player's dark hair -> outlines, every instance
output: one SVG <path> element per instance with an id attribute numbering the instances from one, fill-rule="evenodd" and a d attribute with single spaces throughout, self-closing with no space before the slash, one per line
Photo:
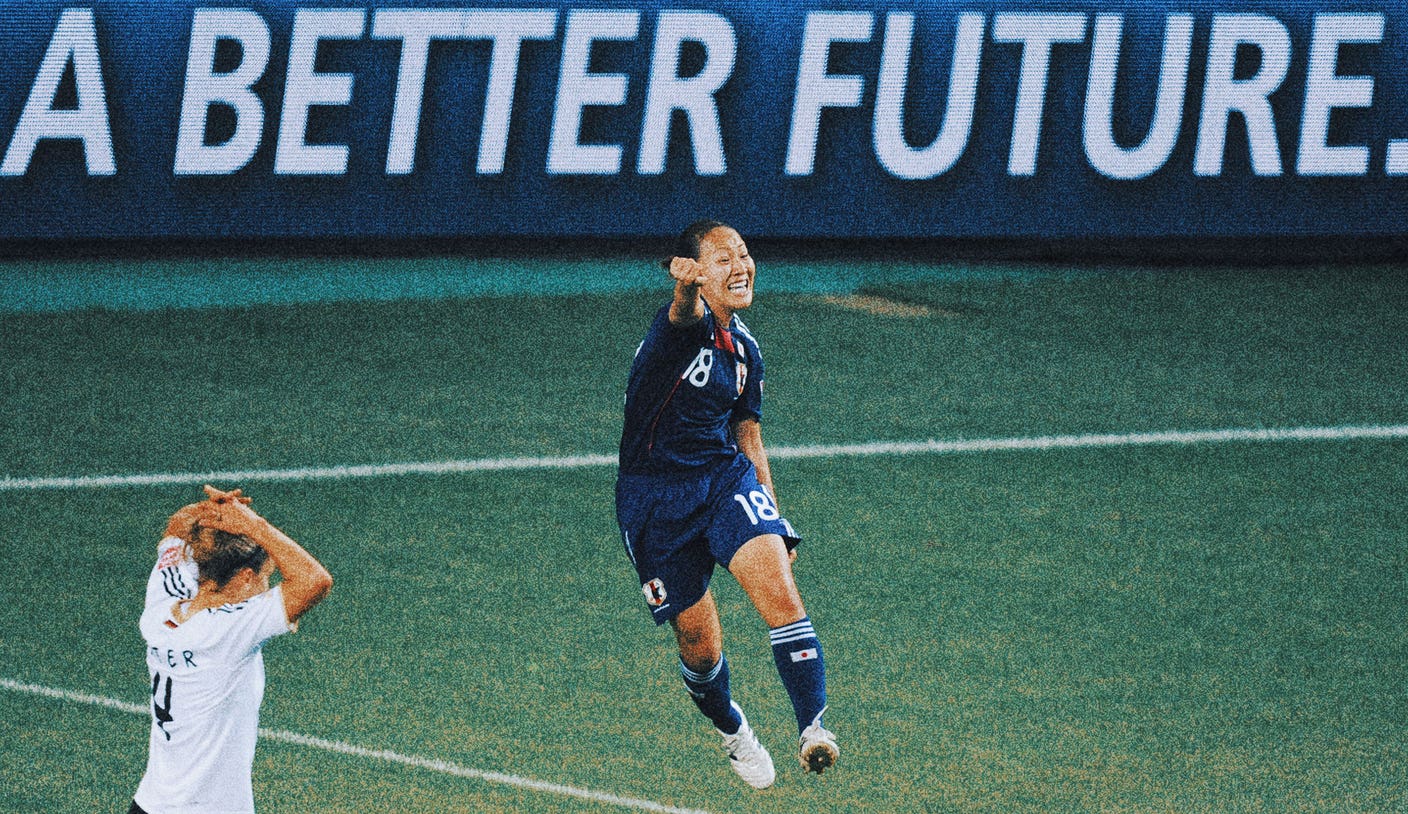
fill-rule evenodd
<path id="1" fill-rule="evenodd" d="M 682 231 L 675 241 L 671 257 L 662 261 L 661 266 L 668 271 L 672 257 L 686 257 L 698 260 L 700 242 L 705 235 L 718 228 L 733 228 L 721 222 L 711 219 L 701 219 L 690 224 Z"/>
<path id="2" fill-rule="evenodd" d="M 210 580 L 219 588 L 223 588 L 242 568 L 250 568 L 257 574 L 263 567 L 268 557 L 267 551 L 249 537 L 197 524 L 192 529 L 190 549 L 192 557 L 196 563 L 201 581 Z"/>

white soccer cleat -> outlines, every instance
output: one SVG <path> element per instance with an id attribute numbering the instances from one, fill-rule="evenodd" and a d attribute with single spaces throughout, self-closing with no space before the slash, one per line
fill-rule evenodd
<path id="1" fill-rule="evenodd" d="M 735 702 L 731 702 L 733 709 L 738 712 L 742 722 L 738 731 L 732 735 L 720 733 L 733 770 L 750 786 L 759 790 L 769 788 L 775 782 L 775 769 L 770 755 L 757 739 L 741 709 Z"/>
<path id="2" fill-rule="evenodd" d="M 816 718 L 800 735 L 799 760 L 806 771 L 820 774 L 835 763 L 839 757 L 839 750 L 833 733 L 825 729 L 821 724 L 821 716 L 819 713 Z"/>

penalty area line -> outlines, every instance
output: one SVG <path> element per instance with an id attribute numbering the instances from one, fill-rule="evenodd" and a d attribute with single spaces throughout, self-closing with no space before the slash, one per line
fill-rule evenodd
<path id="1" fill-rule="evenodd" d="M 1408 438 L 1408 424 L 1272 428 L 1237 428 L 1195 431 L 1166 431 L 893 442 L 775 446 L 768 449 L 769 458 L 780 460 L 804 458 L 854 457 L 892 455 L 979 453 L 983 452 L 1147 446 L 1182 446 L 1236 443 L 1319 441 L 1386 440 Z M 92 488 L 245 483 L 263 481 L 303 481 L 503 471 L 563 470 L 615 466 L 616 455 L 587 454 L 583 455 L 512 457 L 321 467 L 58 477 L 0 477 L 0 492 Z"/>
<path id="2" fill-rule="evenodd" d="M 505 773 L 469 768 L 452 762 L 404 754 L 389 750 L 371 749 L 344 742 L 325 739 L 293 732 L 260 727 L 259 738 L 426 770 L 447 775 L 575 798 L 591 802 L 662 814 L 710 814 L 706 811 L 674 807 L 650 801 L 567 785 L 542 781 Z M 147 707 L 110 698 L 0 678 L 0 688 L 49 698 L 111 709 L 137 715 L 148 715 Z"/>

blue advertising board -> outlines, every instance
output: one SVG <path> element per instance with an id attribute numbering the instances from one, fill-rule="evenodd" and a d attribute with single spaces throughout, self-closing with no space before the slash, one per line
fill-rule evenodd
<path id="1" fill-rule="evenodd" d="M 323 237 L 627 237 L 669 235 L 697 216 L 719 216 L 751 235 L 833 238 L 1395 236 L 1408 231 L 1408 7 L 1396 0 L 1138 2 L 1113 0 L 689 2 L 646 0 L 607 2 L 247 2 L 10 0 L 0 12 L 0 239 Z"/>

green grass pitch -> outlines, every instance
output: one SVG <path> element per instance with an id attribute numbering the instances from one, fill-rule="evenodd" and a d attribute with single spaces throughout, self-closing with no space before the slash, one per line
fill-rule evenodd
<path id="1" fill-rule="evenodd" d="M 796 574 L 825 648 L 841 763 L 823 777 L 805 776 L 795 760 L 795 730 L 760 620 L 726 573 L 715 576 L 737 695 L 780 768 L 775 788 L 755 794 L 731 775 L 711 729 L 682 693 L 669 636 L 650 623 L 614 525 L 611 467 L 243 484 L 265 513 L 327 562 L 338 586 L 297 635 L 268 645 L 264 727 L 675 807 L 715 812 L 1392 811 L 1408 807 L 1408 442 L 1361 439 L 778 460 L 773 465 L 782 509 L 806 538 Z M 27 477 L 275 468 L 614 452 L 626 368 L 663 291 L 639 293 L 0 316 L 0 476 Z M 771 446 L 1168 430 L 1403 424 L 1408 417 L 1408 276 L 1399 269 L 1042 272 L 880 286 L 870 299 L 768 293 L 766 266 L 748 320 L 769 362 L 764 437 Z M 153 546 L 168 513 L 201 494 L 195 485 L 0 491 L 0 678 L 144 705 L 145 670 L 136 622 Z M 0 811 L 123 811 L 143 770 L 147 721 L 131 713 L 0 688 Z M 631 810 L 618 804 L 263 740 L 255 762 L 255 798 L 262 812 L 599 812 Z"/>

